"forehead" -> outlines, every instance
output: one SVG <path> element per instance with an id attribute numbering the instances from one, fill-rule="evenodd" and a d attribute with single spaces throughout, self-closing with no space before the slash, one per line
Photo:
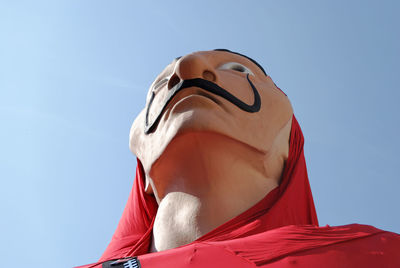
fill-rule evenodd
<path id="1" fill-rule="evenodd" d="M 218 66 L 228 62 L 235 62 L 240 63 L 244 65 L 250 69 L 255 73 L 260 73 L 266 75 L 264 69 L 256 62 L 252 59 L 246 56 L 239 53 L 233 52 L 228 50 L 224 50 L 220 49 L 221 50 L 205 51 L 201 51 L 192 53 L 187 55 L 195 55 L 201 57 L 214 67 L 218 68 Z M 174 70 L 176 63 L 183 57 L 177 57 L 168 65 L 164 69 L 158 76 L 157 78 L 164 77 L 169 74 Z"/>

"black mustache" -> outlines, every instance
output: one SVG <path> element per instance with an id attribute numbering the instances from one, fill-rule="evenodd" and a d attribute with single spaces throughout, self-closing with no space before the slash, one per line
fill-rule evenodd
<path id="1" fill-rule="evenodd" d="M 145 123 L 145 134 L 152 132 L 160 119 L 166 107 L 177 93 L 182 90 L 186 88 L 193 87 L 197 87 L 209 92 L 210 92 L 223 98 L 230 102 L 242 110 L 250 113 L 259 112 L 261 105 L 261 100 L 258 91 L 253 84 L 249 78 L 249 73 L 246 77 L 253 91 L 254 95 L 254 102 L 251 106 L 245 103 L 230 93 L 226 90 L 214 83 L 210 81 L 199 78 L 192 79 L 186 80 L 181 81 L 172 88 L 169 92 L 165 100 L 163 107 L 160 111 L 155 120 L 149 124 L 148 119 L 149 111 L 155 96 L 155 93 L 153 92 L 148 104 L 146 112 Z"/>

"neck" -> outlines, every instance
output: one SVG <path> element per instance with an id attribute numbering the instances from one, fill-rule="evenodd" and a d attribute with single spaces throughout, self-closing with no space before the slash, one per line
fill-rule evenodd
<path id="1" fill-rule="evenodd" d="M 160 158 L 153 166 L 150 173 L 150 182 L 159 206 L 153 230 L 153 239 L 151 251 L 161 251 L 190 243 L 253 206 L 277 186 L 284 160 L 276 156 L 273 150 L 269 152 L 261 152 L 242 143 L 224 136 L 208 132 L 185 133 L 174 139 Z"/>

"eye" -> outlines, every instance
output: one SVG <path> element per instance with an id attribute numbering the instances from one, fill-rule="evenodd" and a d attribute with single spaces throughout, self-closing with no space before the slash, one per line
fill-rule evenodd
<path id="1" fill-rule="evenodd" d="M 219 69 L 224 70 L 231 70 L 239 72 L 246 73 L 254 75 L 252 71 L 250 69 L 243 65 L 239 63 L 235 62 L 229 62 L 220 66 Z"/>

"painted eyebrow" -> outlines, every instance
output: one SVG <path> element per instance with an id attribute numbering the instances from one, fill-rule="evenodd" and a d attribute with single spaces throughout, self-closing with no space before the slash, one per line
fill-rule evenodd
<path id="1" fill-rule="evenodd" d="M 231 51 L 227 49 L 214 49 L 214 51 L 219 51 L 231 53 L 237 55 L 244 57 L 252 62 L 259 67 L 260 71 L 261 69 L 263 73 L 267 76 L 268 76 L 266 72 L 262 66 L 257 62 L 253 59 L 247 56 L 237 52 Z"/>

